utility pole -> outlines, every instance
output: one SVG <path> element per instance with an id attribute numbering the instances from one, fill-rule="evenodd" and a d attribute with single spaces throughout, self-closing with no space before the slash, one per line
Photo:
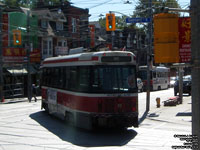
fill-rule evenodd
<path id="1" fill-rule="evenodd" d="M 0 27 L 0 41 L 1 39 L 0 46 L 0 101 L 4 100 L 3 99 L 4 94 L 2 93 L 4 92 L 3 89 L 4 85 L 3 76 L 3 55 L 2 40 L 3 42 L 2 37 L 2 24 L 3 26 L 2 19 L 2 9 L 0 6 L 0 22 L 1 20 Z"/>
<path id="2" fill-rule="evenodd" d="M 199 51 L 200 43 L 200 24 L 199 20 L 200 16 L 200 1 L 198 0 L 191 0 L 191 8 L 190 12 L 191 18 L 191 43 L 192 61 L 192 135 L 197 136 L 198 138 L 196 143 L 194 142 L 193 141 L 193 146 L 196 146 L 197 143 L 199 148 L 200 144 L 200 49 Z"/>
<path id="3" fill-rule="evenodd" d="M 112 42 L 112 50 L 114 50 L 114 42 L 115 32 L 113 31 L 111 32 Z"/>
<path id="4" fill-rule="evenodd" d="M 149 61 L 151 61 L 152 45 L 152 0 L 149 0 L 148 7 L 148 12 L 150 20 L 149 24 L 148 25 L 148 34 L 149 38 L 148 45 L 149 46 L 147 50 L 147 87 L 146 91 L 147 89 L 146 96 L 146 112 L 148 112 L 150 108 L 150 68 L 151 62 Z"/>
<path id="5" fill-rule="evenodd" d="M 182 104 L 183 98 L 183 71 L 184 73 L 183 67 L 179 66 L 181 67 L 178 67 L 179 71 L 179 96 L 181 104 Z"/>
<path id="6" fill-rule="evenodd" d="M 26 49 L 27 55 L 27 70 L 28 74 L 27 85 L 28 85 L 27 90 L 28 98 L 29 102 L 31 102 L 32 94 L 32 85 L 31 80 L 30 65 L 30 11 L 28 8 L 27 13 L 27 45 Z"/>

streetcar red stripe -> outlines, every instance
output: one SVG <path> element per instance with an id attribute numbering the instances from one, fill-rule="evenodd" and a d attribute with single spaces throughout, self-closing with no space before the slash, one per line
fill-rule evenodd
<path id="1" fill-rule="evenodd" d="M 86 112 L 95 112 L 111 113 L 115 113 L 119 111 L 119 109 L 121 109 L 122 112 L 130 112 L 135 110 L 136 112 L 137 108 L 136 104 L 137 98 L 138 97 L 123 97 L 119 98 L 113 97 L 102 97 L 104 98 L 98 97 L 89 97 L 73 95 L 59 92 L 57 92 L 57 103 L 61 105 L 63 105 L 71 109 L 73 109 Z M 122 108 L 118 108 L 119 107 L 120 107 Z"/>

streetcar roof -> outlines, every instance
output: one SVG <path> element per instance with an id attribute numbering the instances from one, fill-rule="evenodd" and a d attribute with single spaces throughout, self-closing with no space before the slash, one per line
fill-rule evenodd
<path id="1" fill-rule="evenodd" d="M 85 61 L 85 62 L 88 61 L 97 61 L 97 62 L 99 61 L 99 57 L 106 56 L 130 56 L 135 57 L 135 56 L 132 52 L 124 51 L 101 51 L 99 52 L 91 52 L 75 54 L 70 55 L 62 56 L 47 58 L 43 61 L 43 64 L 56 63 L 70 62 Z"/>

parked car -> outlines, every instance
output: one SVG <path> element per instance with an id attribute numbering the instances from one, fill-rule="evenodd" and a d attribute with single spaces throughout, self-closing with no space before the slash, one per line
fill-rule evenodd
<path id="1" fill-rule="evenodd" d="M 184 78 L 183 76 L 183 93 L 187 93 L 187 94 L 191 95 L 191 86 L 192 82 L 191 78 Z M 176 97 L 178 92 L 179 94 L 179 80 L 177 80 L 174 85 L 174 94 Z"/>
<path id="2" fill-rule="evenodd" d="M 137 78 L 137 82 L 138 92 L 143 92 L 143 83 L 141 79 L 139 78 Z"/>

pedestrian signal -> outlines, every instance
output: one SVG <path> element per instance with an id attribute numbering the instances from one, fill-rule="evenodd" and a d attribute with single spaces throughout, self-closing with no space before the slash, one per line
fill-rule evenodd
<path id="1" fill-rule="evenodd" d="M 13 33 L 13 44 L 16 45 L 21 45 L 22 44 L 21 37 L 21 31 L 19 30 L 14 30 L 12 31 Z"/>
<path id="2" fill-rule="evenodd" d="M 115 14 L 111 13 L 107 13 L 109 14 L 106 14 L 106 31 L 115 31 L 116 26 L 115 25 Z"/>

